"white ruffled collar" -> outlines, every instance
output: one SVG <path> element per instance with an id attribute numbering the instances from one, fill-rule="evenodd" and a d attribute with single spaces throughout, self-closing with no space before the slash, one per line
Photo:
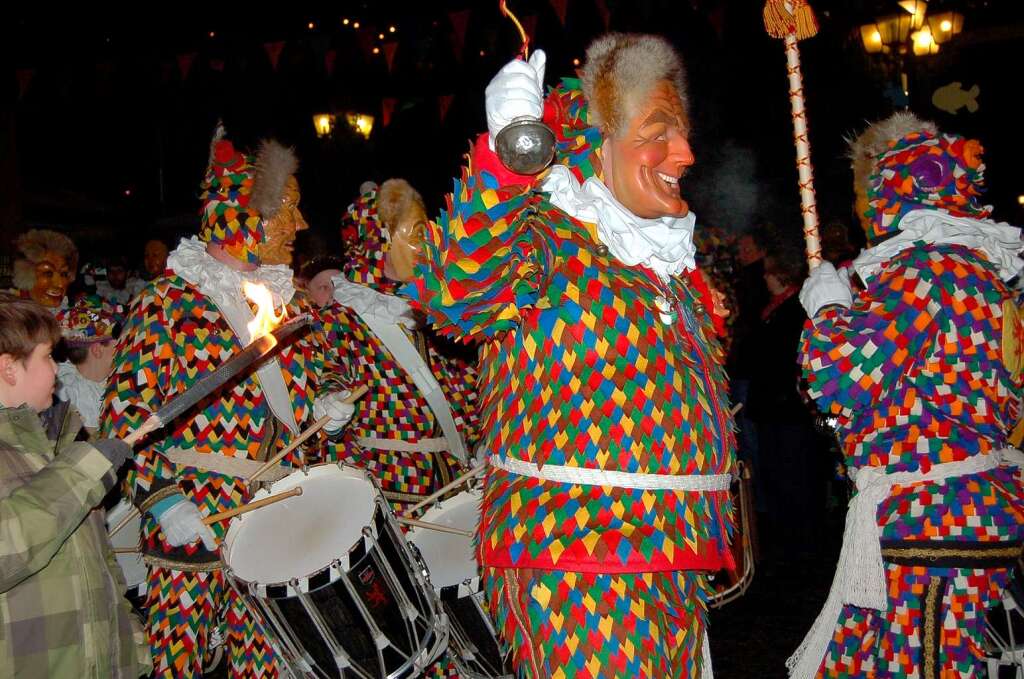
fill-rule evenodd
<path id="1" fill-rule="evenodd" d="M 995 266 L 1003 280 L 1009 280 L 1019 273 L 1024 264 L 1019 255 L 1024 249 L 1020 229 L 1006 223 L 989 220 L 953 216 L 943 211 L 921 209 L 907 213 L 900 221 L 900 232 L 876 246 L 863 250 L 851 265 L 864 281 L 877 274 L 888 261 L 916 243 L 961 245 L 980 252 L 984 258 Z"/>
<path id="2" fill-rule="evenodd" d="M 205 243 L 196 237 L 182 239 L 176 249 L 168 255 L 167 268 L 196 287 L 205 295 L 216 301 L 223 298 L 232 299 L 244 298 L 243 282 L 262 284 L 270 290 L 276 306 L 282 306 L 290 302 L 295 293 L 292 270 L 286 265 L 265 265 L 249 272 L 238 271 L 217 260 L 207 253 Z"/>
<path id="3" fill-rule="evenodd" d="M 411 329 L 417 327 L 418 323 L 413 314 L 412 308 L 407 300 L 397 296 L 385 294 L 366 286 L 352 282 L 342 274 L 331 279 L 335 286 L 333 296 L 338 303 L 355 311 L 361 316 L 371 315 L 377 317 L 384 322 L 398 324 Z"/>
<path id="4" fill-rule="evenodd" d="M 581 185 L 571 171 L 566 166 L 554 165 L 542 182 L 541 189 L 548 193 L 552 204 L 576 219 L 596 225 L 599 239 L 619 261 L 628 266 L 643 265 L 653 270 L 664 280 L 688 270 L 696 269 L 693 233 L 696 218 L 692 210 L 684 217 L 668 217 L 649 219 L 636 217 L 618 202 L 600 179 L 591 176 Z"/>

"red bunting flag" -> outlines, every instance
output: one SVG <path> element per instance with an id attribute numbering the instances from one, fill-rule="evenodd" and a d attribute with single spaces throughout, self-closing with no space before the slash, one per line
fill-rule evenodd
<path id="1" fill-rule="evenodd" d="M 608 8 L 606 0 L 596 0 L 596 7 L 601 17 L 605 31 L 609 29 L 611 14 L 610 9 Z"/>
<path id="2" fill-rule="evenodd" d="M 550 3 L 557 15 L 561 24 L 565 27 L 568 4 L 568 0 L 549 0 Z"/>
<path id="3" fill-rule="evenodd" d="M 280 56 L 285 46 L 285 41 L 272 42 L 264 43 L 264 48 L 274 71 L 277 71 Z"/>
<path id="4" fill-rule="evenodd" d="M 35 74 L 35 69 L 29 68 L 24 69 L 18 69 L 16 72 L 16 76 L 18 84 L 18 98 L 19 100 L 23 98 Z"/>
<path id="5" fill-rule="evenodd" d="M 182 54 L 177 55 L 177 62 L 181 79 L 182 81 L 186 80 L 191 69 L 191 67 L 197 55 L 195 52 Z"/>
<path id="6" fill-rule="evenodd" d="M 468 26 L 471 10 L 468 9 L 449 13 L 449 17 L 453 31 L 453 44 L 456 58 L 461 61 L 465 44 L 466 31 Z"/>
<path id="7" fill-rule="evenodd" d="M 392 70 L 393 63 L 398 44 L 397 42 L 388 42 L 383 45 L 383 49 L 385 56 L 389 72 Z"/>
<path id="8" fill-rule="evenodd" d="M 223 72 L 225 68 L 225 64 L 224 60 L 220 59 L 209 59 L 209 65 L 210 69 L 219 72 Z"/>
<path id="9" fill-rule="evenodd" d="M 397 105 L 398 101 L 396 98 L 384 98 L 382 101 L 382 126 L 386 127 L 390 124 L 393 113 Z"/>
<path id="10" fill-rule="evenodd" d="M 449 94 L 445 95 L 440 95 L 438 99 L 440 118 L 441 122 L 443 122 L 453 100 L 453 95 Z"/>
<path id="11" fill-rule="evenodd" d="M 337 55 L 337 51 L 333 49 L 326 51 L 324 58 L 324 62 L 325 70 L 329 78 L 333 76 Z"/>

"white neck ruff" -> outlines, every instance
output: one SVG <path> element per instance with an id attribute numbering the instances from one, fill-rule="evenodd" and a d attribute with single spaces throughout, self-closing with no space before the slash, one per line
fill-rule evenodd
<path id="1" fill-rule="evenodd" d="M 331 279 L 335 286 L 333 296 L 335 301 L 355 311 L 362 316 L 370 315 L 379 318 L 382 322 L 396 324 L 412 329 L 419 325 L 407 300 L 397 296 L 385 294 L 366 286 L 352 282 L 342 274 Z"/>
<path id="2" fill-rule="evenodd" d="M 999 275 L 1004 281 L 1013 278 L 1024 265 L 1019 255 L 1024 248 L 1019 229 L 1008 224 L 985 219 L 976 219 L 953 216 L 943 211 L 921 209 L 907 213 L 900 221 L 900 232 L 877 246 L 863 250 L 851 265 L 865 282 L 880 271 L 886 263 L 901 252 L 912 247 L 917 243 L 962 245 L 978 252 L 998 269 Z"/>
<path id="3" fill-rule="evenodd" d="M 541 189 L 548 193 L 551 203 L 577 220 L 596 225 L 599 239 L 619 261 L 628 266 L 643 265 L 653 270 L 663 280 L 696 268 L 693 235 L 696 218 L 692 210 L 684 217 L 640 218 L 634 215 L 617 201 L 603 182 L 596 177 L 590 177 L 581 185 L 571 171 L 566 166 L 554 165 L 542 182 Z"/>
<path id="4" fill-rule="evenodd" d="M 292 270 L 286 265 L 266 265 L 249 272 L 238 271 L 217 260 L 207 253 L 205 244 L 196 237 L 182 239 L 176 249 L 168 255 L 167 268 L 193 285 L 219 305 L 222 300 L 244 300 L 243 282 L 262 284 L 270 290 L 276 307 L 289 303 L 295 293 Z"/>

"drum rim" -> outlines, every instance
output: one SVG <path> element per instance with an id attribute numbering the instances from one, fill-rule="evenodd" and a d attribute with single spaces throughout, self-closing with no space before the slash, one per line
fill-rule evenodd
<path id="1" fill-rule="evenodd" d="M 325 462 L 299 469 L 272 483 L 269 488 L 262 488 L 252 495 L 250 501 L 257 500 L 281 491 L 282 487 L 294 485 L 282 483 L 299 475 L 308 476 L 330 476 L 339 475 L 350 478 L 359 478 L 370 482 L 375 491 L 374 498 L 375 511 L 369 515 L 369 523 L 363 526 L 357 539 L 332 561 L 310 573 L 280 581 L 266 582 L 249 580 L 238 575 L 228 562 L 228 556 L 246 518 L 245 514 L 232 518 L 220 549 L 225 573 L 239 585 L 252 594 L 272 599 L 292 598 L 299 593 L 308 593 L 334 583 L 350 570 L 348 555 L 355 546 L 362 542 L 366 550 L 381 540 L 373 520 L 380 510 L 385 521 L 395 523 L 386 501 L 376 480 L 364 470 L 339 462 Z M 327 580 L 311 588 L 310 583 L 327 573 Z M 398 526 L 394 525 L 394 530 L 399 531 Z"/>

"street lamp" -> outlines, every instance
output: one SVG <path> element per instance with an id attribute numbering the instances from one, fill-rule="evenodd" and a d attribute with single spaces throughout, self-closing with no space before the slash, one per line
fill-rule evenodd
<path id="1" fill-rule="evenodd" d="M 961 32 L 963 27 L 963 15 L 954 11 L 948 11 L 927 16 L 927 22 L 934 40 L 938 45 L 948 41 L 953 37 Z"/>
<path id="2" fill-rule="evenodd" d="M 317 136 L 323 138 L 331 135 L 335 123 L 336 117 L 334 114 L 322 113 L 313 115 L 313 121 Z"/>
<path id="3" fill-rule="evenodd" d="M 350 112 L 346 114 L 346 121 L 353 131 L 366 139 L 370 138 L 374 122 L 374 117 L 370 115 L 356 112 Z"/>

